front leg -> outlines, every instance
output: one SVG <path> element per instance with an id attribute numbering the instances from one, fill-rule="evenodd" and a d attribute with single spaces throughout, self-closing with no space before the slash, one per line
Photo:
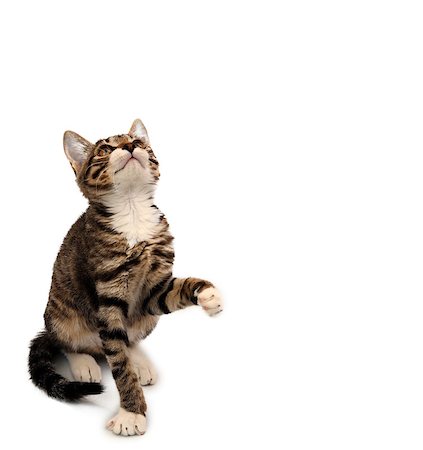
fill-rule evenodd
<path id="1" fill-rule="evenodd" d="M 120 395 L 120 409 L 117 415 L 107 423 L 107 427 L 116 434 L 127 435 L 144 434 L 146 429 L 146 405 L 142 389 L 130 360 L 128 335 L 126 329 L 126 320 L 128 312 L 128 304 L 125 299 L 111 296 L 103 292 L 99 296 L 99 303 L 98 318 L 99 334 L 102 341 L 104 353 L 110 367 Z"/>
<path id="2" fill-rule="evenodd" d="M 222 300 L 219 291 L 208 281 L 196 278 L 173 278 L 170 274 L 152 288 L 148 297 L 144 299 L 142 307 L 145 312 L 155 315 L 166 314 L 194 305 L 199 305 L 211 316 L 215 315 L 223 310 Z"/>

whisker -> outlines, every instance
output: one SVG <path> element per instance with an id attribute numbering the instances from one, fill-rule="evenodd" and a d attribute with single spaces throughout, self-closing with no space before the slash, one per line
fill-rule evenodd
<path id="1" fill-rule="evenodd" d="M 96 165 L 102 164 L 105 162 L 103 161 L 98 161 L 94 162 L 88 166 L 86 170 L 87 170 L 93 166 Z"/>
<path id="2" fill-rule="evenodd" d="M 96 183 L 96 196 L 98 193 L 98 184 L 99 180 L 101 177 L 105 172 L 108 168 L 108 166 L 106 166 L 101 172 L 97 178 Z"/>
<path id="3" fill-rule="evenodd" d="M 96 165 L 99 165 L 104 163 L 104 161 L 99 161 L 95 162 L 91 164 L 87 167 L 86 172 L 92 167 Z"/>
<path id="4" fill-rule="evenodd" d="M 85 175 L 87 175 L 88 170 L 92 167 L 98 165 L 100 165 L 104 163 L 103 161 L 100 161 L 93 163 L 88 166 L 85 172 Z M 85 177 L 84 181 L 87 181 L 88 179 L 88 177 Z"/>

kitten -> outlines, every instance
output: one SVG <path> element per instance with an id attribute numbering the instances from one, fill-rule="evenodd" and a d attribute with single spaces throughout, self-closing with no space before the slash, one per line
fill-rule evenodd
<path id="1" fill-rule="evenodd" d="M 45 329 L 30 343 L 29 368 L 32 381 L 50 396 L 62 400 L 74 401 L 91 394 L 100 394 L 102 390 L 100 368 L 94 357 L 104 355 L 110 367 L 120 395 L 120 410 L 106 426 L 116 434 L 126 435 L 143 434 L 146 429 L 146 406 L 141 385 L 154 384 L 157 376 L 151 363 L 136 345 L 155 328 L 160 316 L 193 305 L 200 305 L 211 317 L 223 309 L 220 295 L 212 283 L 198 278 L 175 278 L 172 274 L 174 253 L 167 220 L 154 203 L 154 192 L 159 176 L 159 164 L 151 148 L 147 132 L 141 121 L 136 119 L 128 134 L 109 137 L 92 144 L 74 132 L 68 131 L 64 133 L 64 149 L 74 171 L 78 185 L 89 202 L 89 207 L 70 229 L 62 245 L 55 262 L 48 302 L 44 315 Z M 69 381 L 54 371 L 53 358 L 62 351 L 66 354 L 75 381 Z"/>

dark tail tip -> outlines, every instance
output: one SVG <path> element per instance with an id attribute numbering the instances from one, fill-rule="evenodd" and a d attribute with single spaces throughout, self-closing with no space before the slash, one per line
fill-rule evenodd
<path id="1" fill-rule="evenodd" d="M 75 382 L 77 381 L 70 382 L 68 381 L 62 385 L 61 393 L 61 397 L 69 401 L 77 401 L 87 395 L 96 395 L 101 394 L 104 390 L 103 385 L 99 383 L 81 382 Z"/>
<path id="2" fill-rule="evenodd" d="M 44 331 L 32 340 L 30 347 L 29 362 L 29 370 L 31 378 L 34 384 L 43 390 L 50 396 L 54 398 L 73 402 L 82 398 L 86 395 L 94 395 L 101 394 L 104 389 L 100 383 L 96 383 L 69 381 L 55 371 L 53 360 L 56 355 L 60 353 L 60 346 L 48 332 Z"/>

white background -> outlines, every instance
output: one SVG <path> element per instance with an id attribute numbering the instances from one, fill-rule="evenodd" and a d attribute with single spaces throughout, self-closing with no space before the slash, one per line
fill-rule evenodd
<path id="1" fill-rule="evenodd" d="M 408 1 L 165 1 L 75 2 L 3 2 L 0 8 L 1 75 L 1 274 L 1 365 L 2 441 L 51 448 L 162 448 L 207 449 L 225 448 L 308 449 L 421 449 L 423 412 L 423 337 L 422 316 L 423 222 L 422 205 L 423 35 L 421 3 Z M 136 116 L 145 121 L 163 173 L 156 202 L 166 214 L 176 239 L 175 275 L 207 277 L 220 287 L 226 299 L 226 312 L 212 320 L 195 307 L 163 318 L 144 346 L 159 369 L 159 384 L 144 390 L 149 407 L 147 435 L 133 438 L 116 438 L 103 427 L 118 407 L 118 396 L 106 366 L 103 370 L 108 393 L 79 405 L 66 405 L 48 398 L 28 381 L 26 363 L 28 342 L 41 328 L 54 258 L 65 233 L 86 206 L 62 149 L 62 133 L 69 128 L 92 140 L 127 131 Z"/>

